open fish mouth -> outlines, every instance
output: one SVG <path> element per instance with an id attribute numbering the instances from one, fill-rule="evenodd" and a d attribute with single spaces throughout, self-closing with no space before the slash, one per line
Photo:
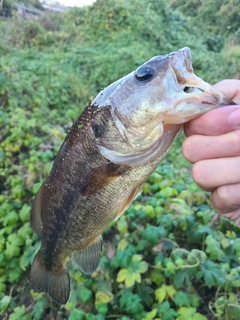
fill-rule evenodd
<path id="1" fill-rule="evenodd" d="M 217 107 L 230 104 L 236 104 L 226 97 L 223 93 L 200 78 L 195 75 L 193 71 L 191 51 L 187 46 L 178 51 L 173 53 L 169 54 L 168 58 L 174 72 L 176 76 L 177 81 L 180 86 L 183 95 L 181 101 L 186 100 L 186 101 L 192 98 L 196 101 L 203 103 L 201 104 L 213 105 Z"/>
<path id="2" fill-rule="evenodd" d="M 183 91 L 186 93 L 191 93 L 192 92 L 194 88 L 192 87 L 186 87 L 188 86 L 184 87 Z"/>
<path id="3" fill-rule="evenodd" d="M 219 107 L 229 105 L 235 105 L 235 103 L 226 96 L 220 91 L 216 88 L 210 85 L 201 79 L 194 75 L 195 80 L 193 84 L 195 85 L 191 86 L 190 87 L 191 81 L 189 81 L 188 85 L 183 88 L 183 95 L 184 93 L 187 99 L 191 98 L 200 99 L 201 104 L 206 104 L 213 105 L 217 107 Z"/>

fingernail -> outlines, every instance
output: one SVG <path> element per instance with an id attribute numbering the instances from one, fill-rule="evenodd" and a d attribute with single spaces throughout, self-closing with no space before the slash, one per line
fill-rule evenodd
<path id="1" fill-rule="evenodd" d="M 238 108 L 231 112 L 229 116 L 228 117 L 228 121 L 230 125 L 237 129 L 239 129 L 240 127 L 240 108 Z"/>

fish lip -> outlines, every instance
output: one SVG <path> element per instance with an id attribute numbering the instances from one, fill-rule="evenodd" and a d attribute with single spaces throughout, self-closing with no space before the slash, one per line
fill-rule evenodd
<path id="1" fill-rule="evenodd" d="M 190 48 L 186 47 L 183 48 L 176 52 L 173 52 L 168 55 L 168 59 L 170 63 L 176 74 L 177 75 L 183 77 L 185 72 L 182 71 L 185 70 L 190 73 L 193 73 L 192 58 L 192 56 Z"/>
<path id="2" fill-rule="evenodd" d="M 198 77 L 194 74 L 192 74 L 191 79 L 187 79 L 185 86 L 182 86 L 182 96 L 181 103 L 183 100 L 188 101 L 186 100 L 191 101 L 191 100 L 200 102 L 202 105 L 206 105 L 214 107 L 220 107 L 230 105 L 235 105 L 237 104 L 228 98 L 228 97 L 215 87 L 202 80 L 202 79 Z"/>
<path id="3" fill-rule="evenodd" d="M 192 56 L 190 48 L 184 47 L 178 51 L 169 54 L 168 56 L 169 62 L 175 74 L 178 85 L 180 85 L 180 91 L 182 90 L 183 94 L 187 95 L 189 97 L 192 95 L 196 96 L 196 93 L 204 95 L 204 93 L 209 94 L 217 100 L 215 101 L 221 100 L 223 95 L 220 91 L 215 88 L 195 75 L 193 71 L 194 71 L 192 64 Z M 188 90 L 185 89 L 188 88 Z"/>
<path id="4" fill-rule="evenodd" d="M 187 69 L 189 72 L 193 72 L 194 68 L 193 70 L 192 61 L 192 57 L 190 48 L 186 47 L 182 49 L 181 49 L 183 53 L 184 57 L 184 60 L 186 64 Z"/>
<path id="5" fill-rule="evenodd" d="M 182 87 L 183 93 L 189 96 L 197 93 L 203 95 L 209 94 L 216 99 L 216 101 L 222 100 L 223 96 L 223 93 L 198 77 L 193 73 L 191 74 L 190 74 L 186 77 L 186 81 Z"/>

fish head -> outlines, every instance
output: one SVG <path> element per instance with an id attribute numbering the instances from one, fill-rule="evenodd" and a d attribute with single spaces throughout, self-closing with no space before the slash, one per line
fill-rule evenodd
<path id="1" fill-rule="evenodd" d="M 118 163 L 124 163 L 130 165 L 140 165 L 158 156 L 161 152 L 164 154 L 185 122 L 195 118 L 214 108 L 229 104 L 231 103 L 219 90 L 213 87 L 194 74 L 190 49 L 186 47 L 178 51 L 166 55 L 154 57 L 123 78 L 117 81 L 105 89 L 94 99 L 93 103 L 97 104 L 99 109 L 103 108 L 107 106 L 111 108 L 111 115 L 118 129 L 120 135 L 126 142 L 125 149 L 117 150 L 114 146 L 114 140 L 111 144 L 108 138 L 108 145 L 101 144 L 101 154 L 113 162 Z"/>

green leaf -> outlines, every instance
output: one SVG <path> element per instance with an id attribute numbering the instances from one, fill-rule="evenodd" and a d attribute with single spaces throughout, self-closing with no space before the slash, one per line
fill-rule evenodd
<path id="1" fill-rule="evenodd" d="M 26 238 L 28 235 L 31 236 L 32 236 L 32 230 L 29 222 L 26 222 L 18 229 L 17 234 L 19 237 L 20 238 L 25 242 Z"/>
<path id="2" fill-rule="evenodd" d="M 20 258 L 19 265 L 21 269 L 25 271 L 26 270 L 26 266 L 27 268 L 32 262 L 35 251 L 34 247 L 30 246 L 26 246 L 25 245 L 23 254 Z"/>
<path id="3" fill-rule="evenodd" d="M 119 232 L 124 234 L 127 233 L 128 229 L 128 225 L 126 219 L 126 217 L 125 216 L 121 216 L 119 220 L 117 222 L 117 228 Z"/>
<path id="4" fill-rule="evenodd" d="M 12 298 L 13 297 L 5 295 L 0 301 L 0 311 L 3 312 L 6 310 Z"/>
<path id="5" fill-rule="evenodd" d="M 142 303 L 141 305 L 141 300 L 138 294 L 133 294 L 131 291 L 127 290 L 126 290 L 120 299 L 120 304 L 121 308 L 126 310 L 126 312 L 134 315 L 135 314 L 140 314 L 144 309 Z"/>
<path id="6" fill-rule="evenodd" d="M 126 239 L 122 239 L 118 244 L 117 250 L 122 250 L 126 249 L 128 245 L 128 241 Z"/>
<path id="7" fill-rule="evenodd" d="M 221 240 L 221 244 L 223 248 L 224 249 L 225 249 L 231 246 L 231 243 L 229 239 L 225 238 Z"/>
<path id="8" fill-rule="evenodd" d="M 176 311 L 170 307 L 170 305 L 168 301 L 165 301 L 160 305 L 158 309 L 158 313 L 161 319 L 162 320 L 175 320 L 177 315 Z M 189 318 L 188 320 L 190 320 Z"/>
<path id="9" fill-rule="evenodd" d="M 97 305 L 102 303 L 106 304 L 110 302 L 113 298 L 113 294 L 109 291 L 97 291 L 96 294 L 95 304 Z"/>
<path id="10" fill-rule="evenodd" d="M 153 282 L 159 286 L 163 283 L 164 279 L 164 277 L 162 273 L 157 270 L 153 270 L 151 273 L 151 277 L 150 277 Z"/>
<path id="11" fill-rule="evenodd" d="M 33 311 L 33 320 L 41 320 L 43 315 L 44 315 L 45 311 L 45 310 L 47 307 L 47 302 L 45 298 L 43 297 L 42 297 L 38 299 L 34 306 Z"/>
<path id="12" fill-rule="evenodd" d="M 210 258 L 213 259 L 220 259 L 225 255 L 223 250 L 220 247 L 220 243 L 214 239 L 212 235 L 208 235 L 205 241 L 207 245 L 206 252 L 210 253 Z"/>
<path id="13" fill-rule="evenodd" d="M 106 315 L 108 311 L 108 304 L 106 303 L 98 303 L 100 304 L 96 304 L 96 308 L 98 312 L 99 313 L 103 315 Z"/>
<path id="14" fill-rule="evenodd" d="M 183 307 L 178 310 L 179 317 L 178 315 L 177 320 L 187 320 L 185 319 L 192 320 L 207 320 L 207 318 L 199 313 L 196 313 L 196 309 L 195 308 L 191 308 Z"/>
<path id="15" fill-rule="evenodd" d="M 7 258 L 11 258 L 15 256 L 19 256 L 20 252 L 20 249 L 16 244 L 7 242 L 6 245 L 6 249 L 5 254 Z"/>
<path id="16" fill-rule="evenodd" d="M 19 215 L 22 222 L 24 222 L 29 221 L 30 217 L 30 213 L 31 207 L 28 205 L 26 204 L 25 203 L 19 212 Z"/>
<path id="17" fill-rule="evenodd" d="M 128 267 L 123 269 L 119 271 L 117 278 L 117 281 L 120 282 L 125 282 L 126 287 L 131 287 L 136 282 L 140 283 L 141 279 L 141 273 L 142 273 L 146 272 L 148 268 L 148 264 L 144 261 L 141 261 L 142 259 L 141 255 L 138 255 L 136 254 L 132 256 L 130 263 Z"/>
<path id="18" fill-rule="evenodd" d="M 127 267 L 130 261 L 134 251 L 136 250 L 134 246 L 132 249 L 132 246 L 128 246 L 125 250 L 118 250 L 116 255 L 115 255 L 111 261 L 111 266 L 115 268 L 119 267 L 123 268 Z"/>
<path id="19" fill-rule="evenodd" d="M 214 235 L 214 233 L 212 229 L 208 226 L 199 226 L 197 229 L 197 233 L 203 234 L 206 233 L 212 236 Z"/>
<path id="20" fill-rule="evenodd" d="M 143 238 L 149 242 L 153 244 L 157 244 L 160 238 L 166 236 L 167 232 L 165 228 L 163 227 L 149 226 L 144 230 L 143 234 Z"/>
<path id="21" fill-rule="evenodd" d="M 81 302 L 85 303 L 86 302 L 92 298 L 92 291 L 87 288 L 83 286 L 81 286 L 78 291 L 78 295 L 81 301 Z"/>
<path id="22" fill-rule="evenodd" d="M 229 318 L 232 320 L 238 319 L 240 312 L 240 306 L 237 304 L 233 305 L 229 304 L 227 307 Z"/>
<path id="23" fill-rule="evenodd" d="M 93 319 L 94 320 L 105 320 L 105 316 L 102 314 L 97 314 L 99 315 L 95 315 Z"/>
<path id="24" fill-rule="evenodd" d="M 165 286 L 166 287 L 164 284 L 163 286 L 155 291 L 155 295 L 158 301 L 159 302 L 161 303 L 165 298 L 167 294 L 166 290 Z"/>
<path id="25" fill-rule="evenodd" d="M 163 188 L 160 193 L 167 197 L 171 197 L 179 195 L 178 194 L 177 190 L 171 187 L 165 187 L 167 188 Z"/>
<path id="26" fill-rule="evenodd" d="M 180 307 L 185 306 L 190 307 L 191 305 L 191 299 L 190 299 L 188 294 L 182 291 L 178 291 L 176 294 L 175 298 L 174 299 L 175 304 Z"/>
<path id="27" fill-rule="evenodd" d="M 11 258 L 15 256 L 18 256 L 20 252 L 20 246 L 24 244 L 24 241 L 15 233 L 12 234 L 8 236 L 8 240 L 6 244 L 6 249 L 5 253 L 8 258 Z"/>
<path id="28" fill-rule="evenodd" d="M 169 296 L 172 300 L 173 299 L 176 293 L 176 289 L 172 286 L 162 285 L 160 289 L 155 290 L 155 295 L 159 303 L 161 303 L 165 298 L 169 298 Z"/>
<path id="29" fill-rule="evenodd" d="M 190 274 L 189 269 L 181 269 L 183 270 L 178 270 L 174 275 L 173 281 L 174 285 L 176 288 L 180 288 L 184 285 L 187 285 L 185 286 L 190 287 L 192 283 L 190 277 L 191 279 L 191 272 Z"/>
<path id="30" fill-rule="evenodd" d="M 153 207 L 150 205 L 146 205 L 144 208 L 145 212 L 146 210 L 147 215 L 149 218 L 153 218 L 155 216 L 155 212 Z"/>
<path id="31" fill-rule="evenodd" d="M 34 184 L 32 189 L 32 193 L 35 195 L 38 191 L 42 184 L 41 182 L 38 182 Z"/>
<path id="32" fill-rule="evenodd" d="M 130 269 L 124 269 L 120 270 L 117 277 L 117 281 L 120 282 L 125 282 L 126 287 L 130 287 L 134 285 L 135 282 L 139 282 L 140 284 L 141 278 L 139 273 L 135 273 L 132 269 L 128 268 Z"/>
<path id="33" fill-rule="evenodd" d="M 25 316 L 25 306 L 23 305 L 20 307 L 18 307 L 14 308 L 14 313 L 11 314 L 9 318 L 9 320 L 20 320 L 18 319 L 25 320 L 29 320 L 31 319 L 31 315 L 30 314 L 26 314 Z"/>
<path id="34" fill-rule="evenodd" d="M 221 269 L 221 267 L 217 264 L 209 260 L 208 260 L 203 264 L 202 269 L 204 280 L 208 287 L 210 288 L 214 285 L 218 285 L 221 286 L 225 285 L 225 274 Z"/>
<path id="35" fill-rule="evenodd" d="M 85 320 L 85 312 L 81 310 L 75 308 L 73 309 L 72 309 L 69 317 L 68 320 Z"/>
<path id="36" fill-rule="evenodd" d="M 139 284 L 137 284 L 137 292 L 141 298 L 144 304 L 149 306 L 153 304 L 153 294 L 154 290 L 149 286 L 142 282 Z"/>
<path id="37" fill-rule="evenodd" d="M 3 226 L 5 227 L 9 225 L 10 226 L 15 226 L 18 220 L 18 215 L 15 211 L 11 211 L 6 215 L 8 216 L 4 217 L 3 222 Z"/>
<path id="38" fill-rule="evenodd" d="M 143 316 L 142 320 L 151 320 L 155 319 L 155 317 L 157 313 L 157 309 L 156 308 L 154 309 L 150 312 L 146 313 L 144 317 Z"/>

